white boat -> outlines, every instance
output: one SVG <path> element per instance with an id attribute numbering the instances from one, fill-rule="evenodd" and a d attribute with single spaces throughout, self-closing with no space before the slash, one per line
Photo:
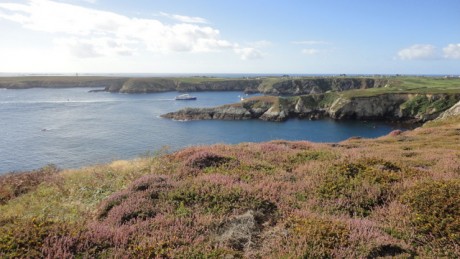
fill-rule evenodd
<path id="1" fill-rule="evenodd" d="M 175 100 L 196 100 L 197 98 L 196 96 L 192 96 L 188 94 L 183 94 L 178 96 L 177 97 L 176 95 Z"/>

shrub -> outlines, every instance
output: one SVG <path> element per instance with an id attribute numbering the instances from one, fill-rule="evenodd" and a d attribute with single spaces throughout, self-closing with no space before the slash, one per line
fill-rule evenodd
<path id="1" fill-rule="evenodd" d="M 233 159 L 226 157 L 222 156 L 212 153 L 204 151 L 203 152 L 199 152 L 189 157 L 189 158 L 186 163 L 187 166 L 197 169 L 203 169 L 209 167 L 216 167 L 231 161 Z"/>
<path id="2" fill-rule="evenodd" d="M 111 224 L 120 225 L 126 224 L 138 220 L 144 220 L 155 216 L 157 212 L 156 208 L 156 201 L 162 192 L 166 192 L 171 186 L 168 180 L 165 176 L 149 175 L 140 178 L 132 183 L 127 190 L 120 192 L 114 194 L 108 198 L 100 205 L 97 217 L 100 220 L 105 220 Z"/>
<path id="3" fill-rule="evenodd" d="M 301 257 L 304 258 L 330 258 L 334 257 L 334 251 L 337 251 L 341 247 L 347 247 L 350 233 L 348 226 L 342 222 L 319 218 L 320 217 L 314 217 L 293 218 L 288 220 L 286 224 L 286 228 L 291 231 L 291 235 L 288 246 L 293 246 L 303 251 Z"/>
<path id="4" fill-rule="evenodd" d="M 289 159 L 290 163 L 304 163 L 309 161 L 320 160 L 320 161 L 333 159 L 334 157 L 335 156 L 331 153 L 326 151 L 304 151 L 290 157 Z"/>
<path id="5" fill-rule="evenodd" d="M 174 190 L 168 193 L 168 198 L 176 208 L 176 212 L 179 208 L 182 211 L 188 207 L 193 207 L 200 210 L 204 210 L 205 213 L 220 214 L 228 214 L 236 210 L 241 211 L 252 209 L 258 211 L 262 211 L 265 213 L 273 213 L 276 209 L 276 205 L 269 201 L 260 199 L 237 187 L 226 187 L 219 184 L 205 183 L 200 186 L 198 185 L 187 185 L 181 186 Z"/>
<path id="6" fill-rule="evenodd" d="M 377 159 L 363 159 L 353 163 L 343 163 L 335 166 L 318 187 L 317 192 L 324 205 L 328 205 L 335 210 L 346 212 L 351 216 L 368 216 L 374 207 L 386 203 L 389 199 L 391 195 L 391 184 L 401 179 L 401 168 L 390 162 Z"/>
<path id="7" fill-rule="evenodd" d="M 0 205 L 6 203 L 12 199 L 20 196 L 31 191 L 35 190 L 38 185 L 46 180 L 51 178 L 52 175 L 56 174 L 59 170 L 56 166 L 52 165 L 48 165 L 40 169 L 29 172 L 11 173 L 6 175 L 0 176 Z"/>
<path id="8" fill-rule="evenodd" d="M 34 218 L 30 220 L 23 220 L 14 222 L 14 224 L 7 224 L 0 227 L 0 255 L 10 258 L 33 258 L 42 257 L 41 251 L 44 240 L 53 230 L 53 222 L 41 219 L 36 219 Z"/>
<path id="9" fill-rule="evenodd" d="M 419 241 L 426 243 L 432 240 L 436 241 L 440 245 L 452 244 L 460 245 L 460 180 L 439 180 L 441 181 L 421 182 L 410 188 L 401 196 L 401 200 L 404 204 L 408 205 L 412 212 L 411 218 L 416 231 L 419 235 Z"/>

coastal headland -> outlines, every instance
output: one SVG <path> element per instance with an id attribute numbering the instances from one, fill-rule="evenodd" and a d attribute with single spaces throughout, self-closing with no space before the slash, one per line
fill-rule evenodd
<path id="1" fill-rule="evenodd" d="M 0 88 L 13 89 L 20 89 L 36 87 L 47 88 L 63 88 L 76 87 L 101 88 L 95 91 L 104 91 L 116 93 L 149 93 L 173 91 L 186 92 L 209 91 L 243 91 L 247 93 L 257 93 L 265 95 L 247 99 L 241 102 L 212 108 L 188 108 L 175 112 L 164 114 L 162 117 L 183 120 L 222 119 L 226 120 L 259 119 L 271 121 L 283 121 L 289 118 L 299 118 L 316 119 L 326 117 L 337 119 L 351 119 L 405 121 L 423 122 L 433 119 L 460 100 L 460 78 L 391 76 L 373 76 L 349 77 L 343 76 L 331 77 L 298 77 L 282 76 L 278 77 L 230 78 L 203 77 L 134 77 L 70 76 L 33 76 L 31 77 L 0 77 Z"/>

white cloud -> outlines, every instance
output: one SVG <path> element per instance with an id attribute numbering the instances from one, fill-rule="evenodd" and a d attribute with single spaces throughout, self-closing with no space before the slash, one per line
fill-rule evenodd
<path id="1" fill-rule="evenodd" d="M 447 47 L 443 48 L 444 57 L 450 59 L 460 59 L 460 43 L 458 44 L 449 44 Z"/>
<path id="2" fill-rule="evenodd" d="M 235 48 L 235 53 L 237 53 L 243 61 L 244 60 L 250 60 L 259 59 L 263 58 L 264 55 L 258 50 L 254 48 L 248 47 L 244 48 Z"/>
<path id="3" fill-rule="evenodd" d="M 317 49 L 309 48 L 311 49 L 303 49 L 301 52 L 306 55 L 315 55 L 319 53 L 320 51 Z"/>
<path id="4" fill-rule="evenodd" d="M 324 41 L 310 40 L 306 40 L 304 41 L 294 41 L 290 42 L 293 44 L 304 45 L 330 45 L 331 43 Z"/>
<path id="5" fill-rule="evenodd" d="M 75 38 L 67 38 L 57 39 L 54 41 L 57 46 L 65 50 L 74 56 L 81 58 L 87 58 L 105 56 L 131 56 L 135 54 L 136 50 L 130 47 L 131 42 L 127 41 L 115 40 L 110 38 L 104 37 L 88 39 L 82 39 L 73 37 Z"/>
<path id="6" fill-rule="evenodd" d="M 194 23 L 205 24 L 209 22 L 205 19 L 200 17 L 194 17 L 181 15 L 175 14 L 171 14 L 163 12 L 160 12 L 160 15 L 177 21 L 185 23 Z"/>
<path id="7" fill-rule="evenodd" d="M 433 59 L 437 57 L 436 51 L 436 47 L 430 44 L 416 44 L 401 50 L 397 54 L 400 60 L 418 60 L 429 59 Z"/>
<path id="8" fill-rule="evenodd" d="M 126 16 L 115 13 L 47 0 L 29 0 L 26 4 L 10 3 L 0 3 L 0 19 L 7 20 L 18 23 L 24 28 L 31 30 L 48 33 L 55 37 L 55 42 L 59 48 L 67 47 L 68 51 L 78 57 L 92 57 L 116 55 L 130 55 L 145 50 L 157 53 L 192 52 L 209 52 L 227 50 L 233 50 L 243 59 L 251 59 L 263 57 L 261 53 L 255 48 L 242 48 L 237 44 L 220 38 L 220 31 L 212 27 L 195 24 L 205 22 L 203 18 L 172 15 L 182 23 L 168 25 L 154 19 L 144 19 Z"/>
<path id="9" fill-rule="evenodd" d="M 247 44 L 249 46 L 255 48 L 261 48 L 268 47 L 272 45 L 272 42 L 265 40 L 261 40 L 259 41 L 251 42 Z"/>

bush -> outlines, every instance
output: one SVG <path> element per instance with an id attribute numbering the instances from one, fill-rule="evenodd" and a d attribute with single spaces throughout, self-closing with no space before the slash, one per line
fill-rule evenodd
<path id="1" fill-rule="evenodd" d="M 289 160 L 291 164 L 294 163 L 294 164 L 301 163 L 305 163 L 305 162 L 318 160 L 322 161 L 326 160 L 330 160 L 334 158 L 334 154 L 331 153 L 326 151 L 304 151 L 290 157 Z"/>
<path id="2" fill-rule="evenodd" d="M 41 251 L 44 240 L 53 230 L 53 222 L 45 220 L 32 218 L 34 219 L 12 222 L 15 224 L 7 224 L 0 227 L 0 256 L 4 256 L 8 258 L 35 258 L 42 257 Z"/>
<path id="3" fill-rule="evenodd" d="M 419 235 L 419 241 L 426 242 L 434 241 L 441 245 L 452 244 L 460 245 L 460 180 L 440 180 L 442 181 L 421 182 L 410 188 L 401 196 L 401 201 L 408 206 L 412 211 L 411 219 L 416 231 Z"/>
<path id="4" fill-rule="evenodd" d="M 290 245 L 303 250 L 302 258 L 330 258 L 334 257 L 334 251 L 338 251 L 340 247 L 346 247 L 349 243 L 350 232 L 348 226 L 342 222 L 319 218 L 320 217 L 309 217 L 305 218 L 294 218 L 290 219 L 285 227 L 291 231 Z"/>
<path id="5" fill-rule="evenodd" d="M 220 214 L 228 214 L 236 210 L 239 211 L 245 211 L 251 209 L 265 213 L 273 213 L 276 209 L 276 205 L 270 201 L 262 200 L 248 193 L 237 187 L 231 188 L 226 187 L 219 184 L 212 184 L 208 183 L 201 186 L 194 185 L 182 186 L 172 191 L 168 194 L 168 198 L 176 208 L 183 212 L 188 207 L 194 207 L 195 209 L 204 210 L 205 213 Z"/>
<path id="6" fill-rule="evenodd" d="M 230 158 L 221 156 L 213 153 L 207 152 L 203 151 L 205 152 L 200 152 L 193 155 L 187 160 L 186 165 L 193 168 L 198 169 L 203 169 L 209 167 L 216 167 L 231 161 L 232 159 Z"/>
<path id="7" fill-rule="evenodd" d="M 36 189 L 37 186 L 43 182 L 51 178 L 52 174 L 53 175 L 60 171 L 56 166 L 52 165 L 48 165 L 40 169 L 29 172 L 25 172 L 11 173 L 6 175 L 0 176 L 0 205 L 6 203 L 10 200 L 20 196 Z"/>
<path id="8" fill-rule="evenodd" d="M 318 187 L 317 191 L 319 198 L 323 201 L 323 205 L 328 205 L 335 210 L 346 212 L 351 216 L 368 216 L 375 206 L 384 204 L 390 200 L 392 183 L 399 181 L 401 178 L 401 168 L 390 162 L 377 159 L 363 159 L 353 163 L 343 163 L 335 166 Z"/>
<path id="9" fill-rule="evenodd" d="M 156 205 L 156 201 L 162 192 L 166 192 L 171 186 L 165 176 L 149 175 L 140 178 L 132 183 L 127 190 L 120 192 L 114 194 L 108 198 L 100 205 L 97 217 L 100 220 L 105 220 L 110 223 L 116 225 L 121 225 L 130 223 L 137 220 L 144 220 L 153 217 L 157 214 Z"/>

